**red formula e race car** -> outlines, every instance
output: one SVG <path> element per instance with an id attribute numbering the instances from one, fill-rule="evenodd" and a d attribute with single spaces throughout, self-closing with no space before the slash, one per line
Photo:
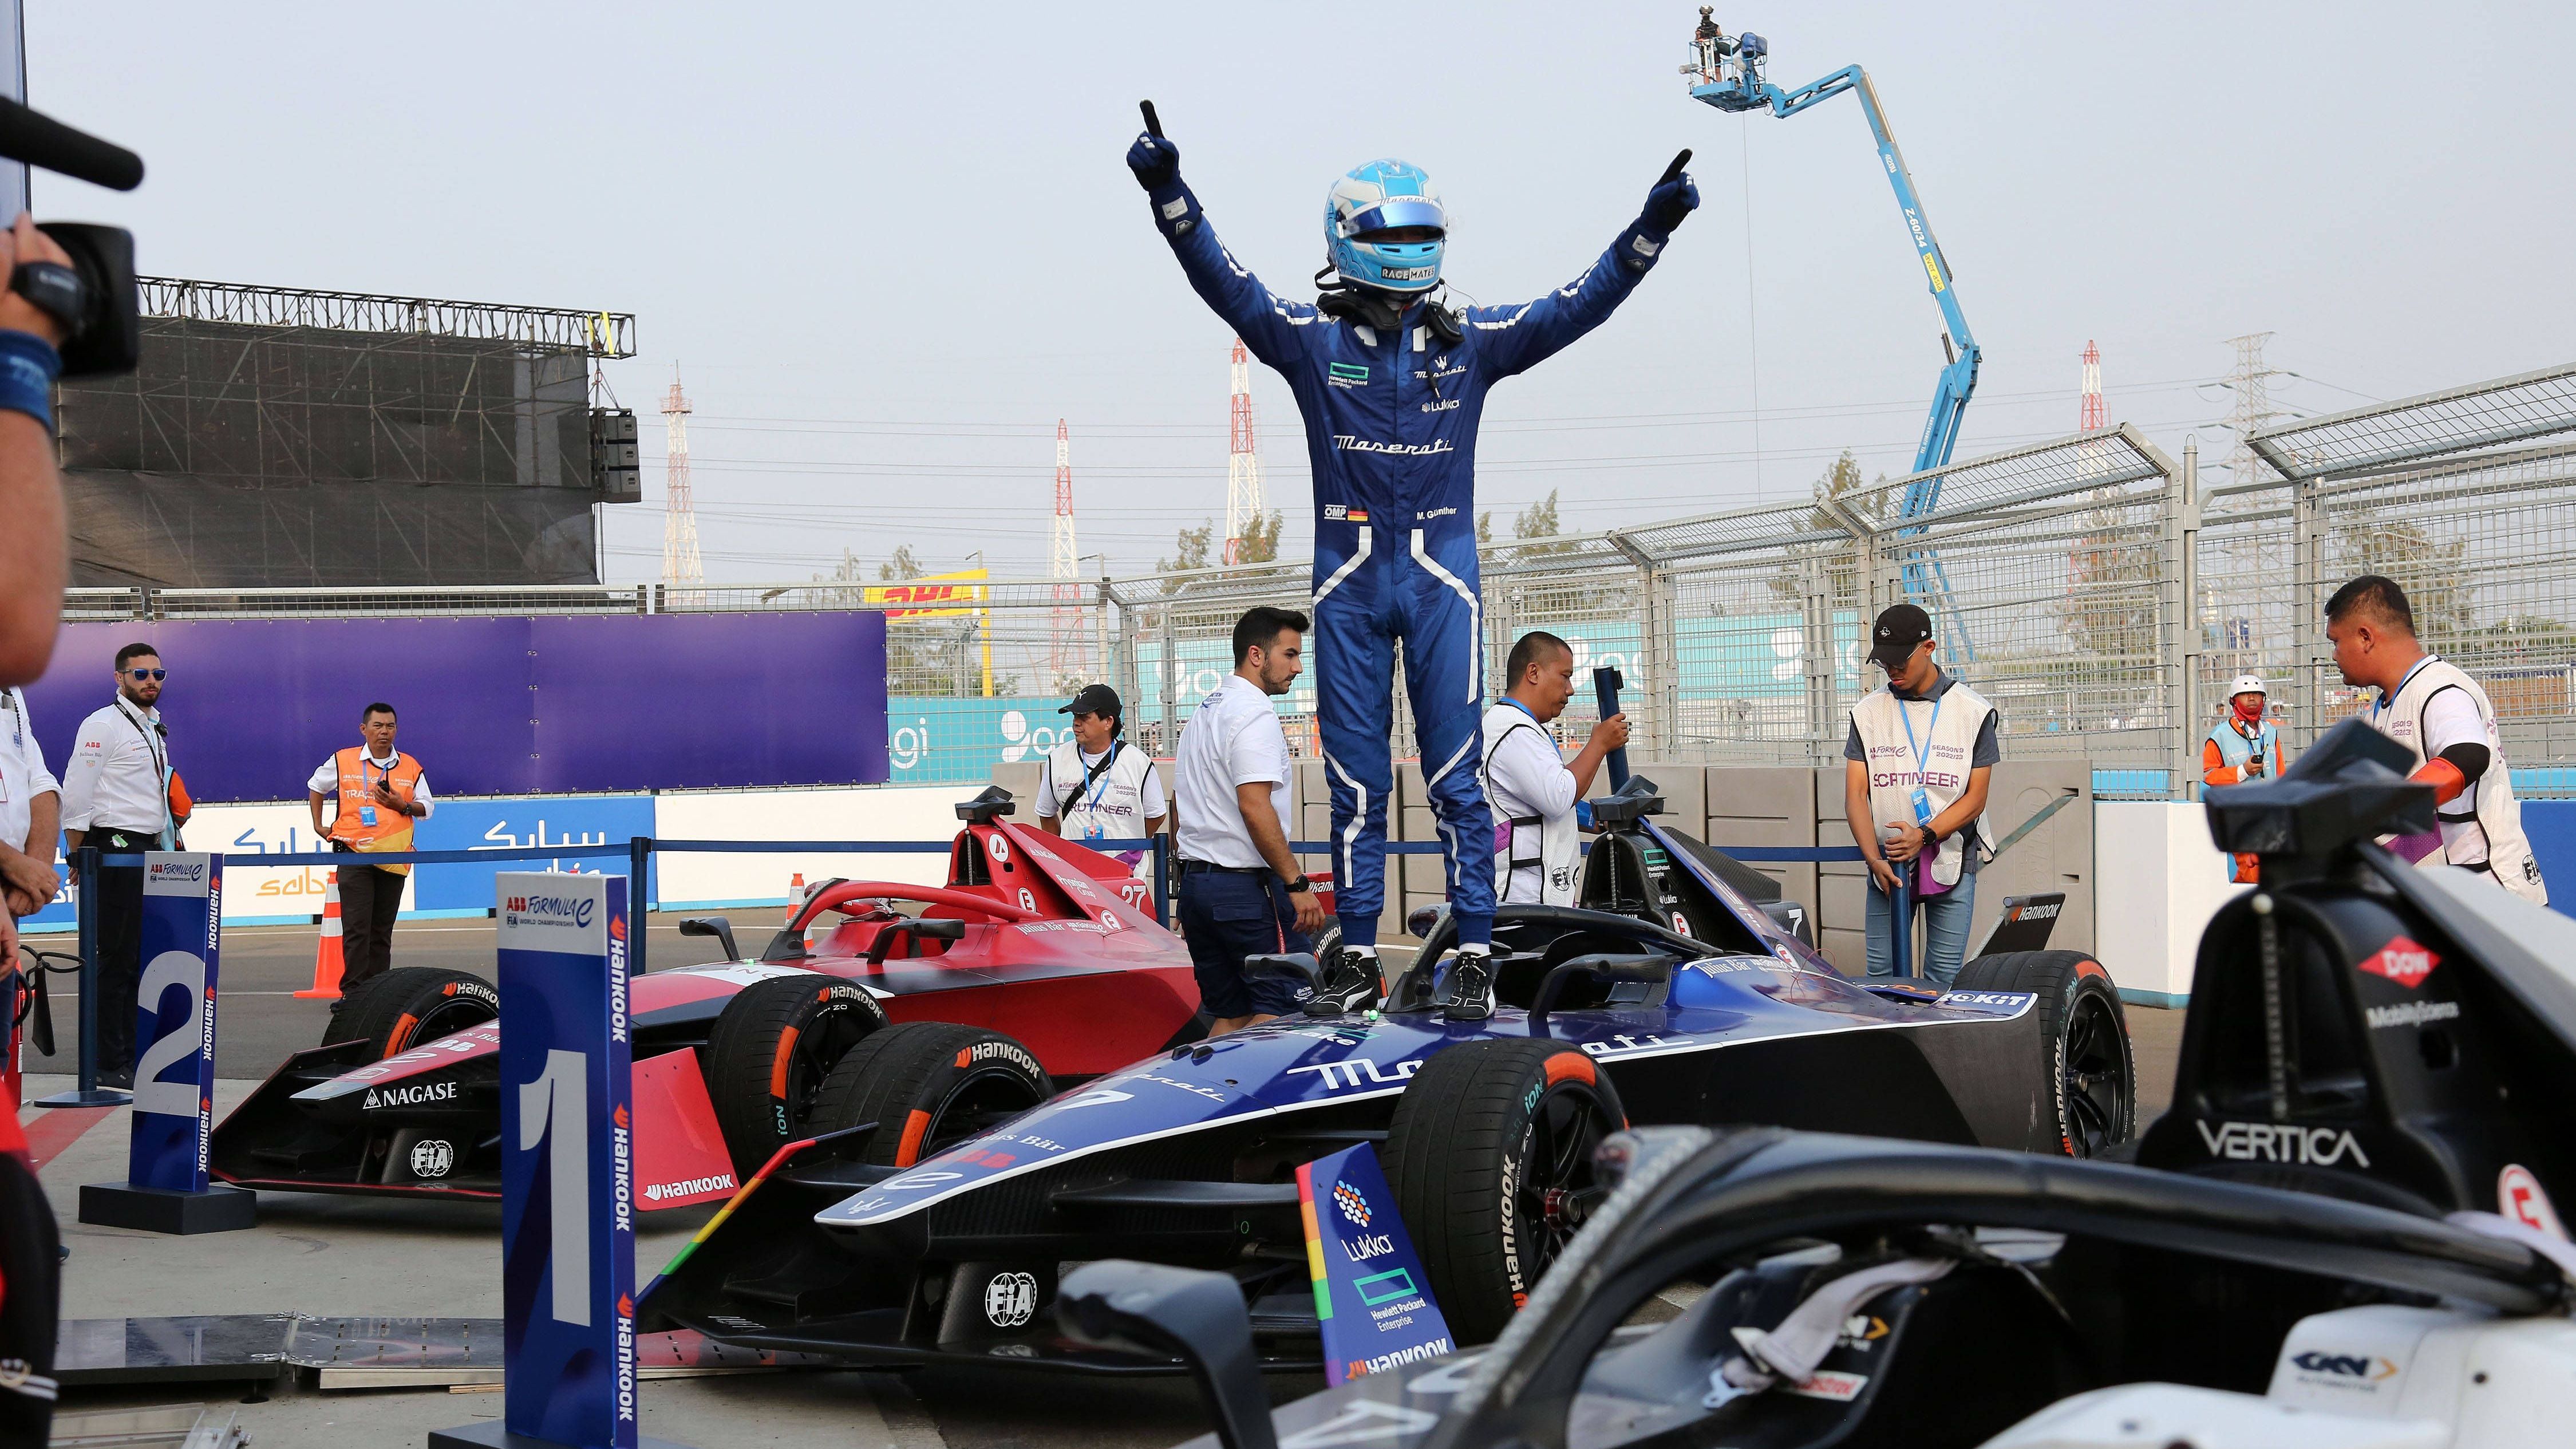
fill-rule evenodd
<path id="1" fill-rule="evenodd" d="M 863 1076 L 895 1073 L 945 1091 L 965 1122 L 998 1121 L 1079 1082 L 1204 1033 L 1187 949 L 1154 919 L 1145 886 L 1120 861 L 1005 819 L 1015 806 L 998 787 L 962 805 L 945 887 L 842 880 L 819 884 L 758 959 L 742 959 L 721 917 L 685 922 L 684 933 L 719 937 L 730 960 L 636 977 L 631 998 L 638 1205 L 649 1211 L 723 1198 Z M 499 994 L 487 979 L 447 968 L 390 970 L 343 1001 L 323 1046 L 295 1054 L 214 1131 L 210 1167 L 223 1181 L 264 1189 L 491 1199 L 500 1197 Z M 947 1023 L 937 1031 L 900 1033 L 871 1047 L 870 1036 L 889 1022 Z"/>

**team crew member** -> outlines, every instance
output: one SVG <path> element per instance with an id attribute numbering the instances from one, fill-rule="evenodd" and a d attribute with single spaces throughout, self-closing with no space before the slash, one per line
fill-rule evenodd
<path id="1" fill-rule="evenodd" d="M 1889 683 L 1854 704 L 1846 749 L 1846 819 L 1870 869 L 1866 917 L 1867 969 L 1870 976 L 1893 975 L 1892 926 L 1911 933 L 1912 919 L 1893 924 L 1890 893 L 1902 882 L 1925 925 L 1924 975 L 1946 987 L 1963 966 L 1977 870 L 1993 847 L 1983 818 L 1992 767 L 2000 759 L 1996 713 L 1991 703 L 1938 669 L 1929 617 L 1917 606 L 1901 603 L 1882 612 L 1874 624 L 1871 660 L 1886 671 Z"/>
<path id="2" fill-rule="evenodd" d="M 2266 717 L 2267 691 L 2262 677 L 2247 673 L 2236 678 L 2230 687 L 2230 709 L 2211 730 L 2204 743 L 2202 762 L 2205 786 L 2230 786 L 2259 778 L 2278 778 L 2285 767 L 2275 727 Z M 2253 854 L 2240 853 L 2234 857 L 2233 881 L 2250 885 L 2258 880 L 2258 860 Z"/>
<path id="3" fill-rule="evenodd" d="M 170 811 L 172 774 L 166 729 L 157 706 L 168 672 L 153 646 L 135 642 L 116 655 L 117 698 L 83 720 L 63 777 L 62 816 L 66 846 L 73 851 L 92 845 L 111 855 L 170 850 L 179 843 Z M 98 876 L 97 1042 L 101 1085 L 131 1087 L 139 971 L 143 868 L 136 865 L 103 867 Z"/>
<path id="4" fill-rule="evenodd" d="M 1121 698 L 1109 685 L 1087 685 L 1057 712 L 1072 715 L 1071 737 L 1050 751 L 1043 767 L 1036 810 L 1040 825 L 1050 833 L 1086 842 L 1157 836 L 1169 815 L 1162 784 L 1150 756 L 1124 742 Z M 1119 851 L 1116 857 L 1142 869 L 1143 850 Z"/>
<path id="5" fill-rule="evenodd" d="M 1325 925 L 1325 913 L 1290 850 L 1284 823 L 1289 794 L 1290 754 L 1271 698 L 1286 693 L 1301 670 L 1306 615 L 1266 606 L 1247 610 L 1233 630 L 1234 671 L 1202 701 L 1181 734 L 1176 763 L 1179 916 L 1213 1036 L 1298 1010 L 1298 989 L 1273 979 L 1247 979 L 1242 966 L 1246 956 L 1309 951 L 1309 935 Z"/>
<path id="6" fill-rule="evenodd" d="M 2422 648 L 2414 632 L 2411 607 L 2399 585 L 2384 576 L 2362 575 L 2339 588 L 2326 604 L 2327 632 L 2346 683 L 2379 690 L 2367 717 L 2374 727 L 2412 750 L 2418 766 L 2410 777 L 2434 786 L 2439 831 L 2391 838 L 2388 847 L 2419 865 L 2451 865 L 2477 872 L 2534 904 L 2547 905 L 2545 884 L 2522 828 L 2492 705 L 2481 686 L 2464 671 Z"/>
<path id="7" fill-rule="evenodd" d="M 1510 690 L 1483 718 L 1483 782 L 1496 819 L 1494 853 L 1497 899 L 1502 902 L 1571 905 L 1575 901 L 1579 862 L 1579 806 L 1608 754 L 1628 743 L 1629 725 L 1624 713 L 1597 722 L 1571 764 L 1564 761 L 1547 729 L 1562 713 L 1573 693 L 1574 655 L 1566 641 L 1550 633 L 1532 632 L 1518 639 L 1507 658 Z"/>
<path id="8" fill-rule="evenodd" d="M 60 820 L 60 784 L 47 768 L 21 689 L 0 688 L 0 989 L 7 989 L 17 946 L 14 920 L 40 911 L 58 891 L 61 882 L 54 868 Z M 6 1057 L 7 1045 L 0 1042 L 0 1058 Z"/>
<path id="9" fill-rule="evenodd" d="M 1463 950 L 1486 951 L 1492 926 L 1492 823 L 1473 768 L 1483 707 L 1473 470 L 1483 398 L 1493 384 L 1531 368 L 1605 321 L 1654 264 L 1698 195 L 1679 170 L 1650 189 L 1642 214 L 1575 280 L 1526 304 L 1451 308 L 1440 288 L 1447 215 L 1423 171 L 1391 158 L 1362 165 L 1331 184 L 1322 221 L 1329 266 L 1338 278 L 1313 305 L 1276 296 L 1224 250 L 1179 171 L 1177 148 L 1152 131 L 1137 137 L 1127 157 L 1190 284 L 1257 357 L 1288 380 L 1305 422 L 1317 517 L 1311 597 L 1319 655 L 1318 716 L 1330 790 L 1338 910 L 1347 966 L 1373 970 L 1384 891 L 1385 812 L 1392 785 L 1392 676 L 1400 642 L 1426 784 L 1444 845 L 1447 893 Z"/>
<path id="10" fill-rule="evenodd" d="M 431 815 L 435 801 L 419 762 L 394 748 L 398 719 L 392 706 L 378 701 L 362 711 L 362 745 L 339 750 L 308 779 L 308 800 L 314 831 L 340 853 L 396 853 L 414 850 L 414 821 Z M 410 864 L 373 865 L 351 862 L 338 867 L 344 954 L 342 1001 L 389 967 L 391 941 Z M 325 801 L 336 801 L 336 814 L 326 827 L 323 812 Z"/>

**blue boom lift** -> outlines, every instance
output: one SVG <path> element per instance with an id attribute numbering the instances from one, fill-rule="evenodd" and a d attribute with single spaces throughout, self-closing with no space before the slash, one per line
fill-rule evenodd
<path id="1" fill-rule="evenodd" d="M 1706 7 L 1693 41 L 1693 60 L 1681 69 L 1692 78 L 1691 97 L 1733 114 L 1766 108 L 1783 119 L 1849 91 L 1857 95 L 1946 327 L 1942 340 L 1947 359 L 1923 428 L 1914 465 L 1917 480 L 1901 500 L 1900 517 L 1913 518 L 1929 514 L 1939 507 L 1941 479 L 1934 471 L 1950 462 L 1964 412 L 1976 385 L 1981 354 L 1957 298 L 1953 274 L 1924 214 L 1920 199 L 1866 71 L 1854 64 L 1794 90 L 1784 90 L 1767 80 L 1768 41 L 1753 32 L 1726 38 Z M 1937 558 L 1918 554 L 1904 564 L 1904 584 L 1909 595 L 1947 601 L 1949 592 Z M 1956 609 L 1945 609 L 1951 616 L 1949 631 L 1966 659 L 1975 655 Z"/>

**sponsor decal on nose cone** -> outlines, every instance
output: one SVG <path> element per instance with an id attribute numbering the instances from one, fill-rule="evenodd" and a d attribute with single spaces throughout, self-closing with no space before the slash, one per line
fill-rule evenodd
<path id="1" fill-rule="evenodd" d="M 718 1190 L 731 1191 L 738 1187 L 733 1174 L 728 1171 L 711 1175 L 668 1183 L 649 1184 L 642 1189 L 642 1195 L 649 1201 L 658 1202 L 666 1198 L 681 1198 Z"/>
<path id="2" fill-rule="evenodd" d="M 2411 990 L 2421 985 L 2439 964 L 2441 958 L 2428 948 L 2400 934 L 2387 942 L 2378 952 L 2358 963 L 2358 969 L 2385 978 Z"/>

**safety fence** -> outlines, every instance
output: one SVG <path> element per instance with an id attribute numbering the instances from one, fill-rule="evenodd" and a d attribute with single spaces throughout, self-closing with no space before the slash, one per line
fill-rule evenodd
<path id="1" fill-rule="evenodd" d="M 2261 474 L 2204 487 L 2193 446 L 2177 461 L 2127 424 L 1774 504 L 1588 534 L 1489 542 L 1480 551 L 1488 687 L 1519 634 L 1541 628 L 1569 640 L 1579 665 L 1621 668 L 1639 753 L 1670 761 L 1829 765 L 1840 757 L 1849 706 L 1875 682 L 1862 639 L 1877 610 L 1910 599 L 1932 613 L 1948 667 L 1997 703 L 2008 755 L 2092 760 L 2102 796 L 2187 797 L 2197 788 L 2199 744 L 2235 675 L 2261 673 L 2294 752 L 2360 703 L 2331 664 L 2321 606 L 2338 583 L 2363 571 L 2389 574 L 2410 590 L 2423 642 L 2479 677 L 2497 706 L 2518 788 L 2530 795 L 2576 794 L 2576 364 L 2266 429 L 2251 440 Z M 1305 560 L 1243 566 L 1078 580 L 1004 580 L 969 574 L 865 582 L 471 590 L 82 590 L 72 600 L 73 618 L 401 615 L 430 613 L 882 610 L 888 618 L 889 750 L 896 784 L 981 781 L 998 762 L 1035 759 L 1064 736 L 1056 709 L 1080 683 L 1106 679 L 1124 696 L 1131 740 L 1168 755 L 1180 724 L 1229 671 L 1232 622 L 1252 603 L 1300 605 L 1308 593 Z M 1278 702 L 1295 752 L 1318 754 L 1311 683 Z M 1571 740 L 1593 723 L 1581 694 L 1557 728 Z M 1399 691 L 1394 749 L 1413 753 L 1412 719 Z"/>

